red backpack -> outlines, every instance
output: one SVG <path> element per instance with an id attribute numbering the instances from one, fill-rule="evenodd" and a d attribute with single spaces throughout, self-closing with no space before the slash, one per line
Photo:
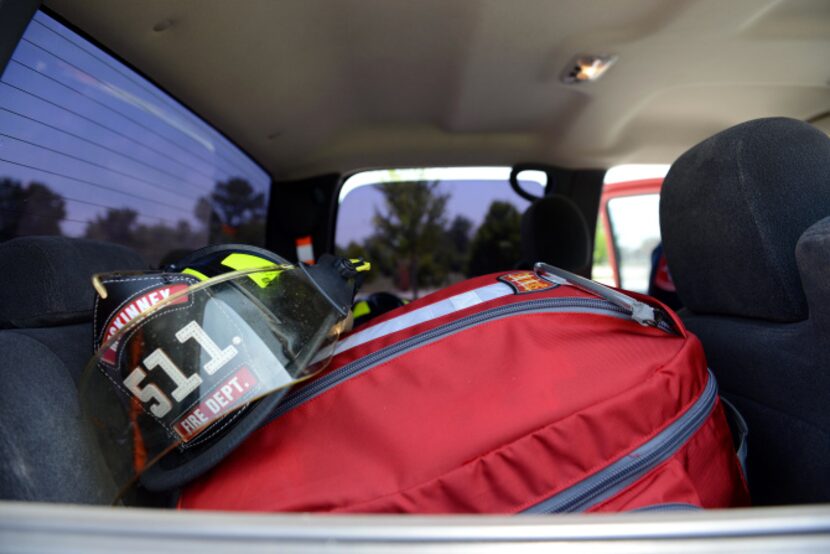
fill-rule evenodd
<path id="1" fill-rule="evenodd" d="M 178 506 L 187 509 L 341 512 L 485 513 L 616 511 L 661 507 L 713 508 L 748 505 L 749 496 L 722 402 L 699 341 L 685 330 L 677 316 L 648 297 L 620 292 L 547 266 L 542 270 L 518 271 L 470 279 L 398 308 L 342 339 L 326 373 L 287 394 L 270 420 L 217 467 L 182 491 Z"/>

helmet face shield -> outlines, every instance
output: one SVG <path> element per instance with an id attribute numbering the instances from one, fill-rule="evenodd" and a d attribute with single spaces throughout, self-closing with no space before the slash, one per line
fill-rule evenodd
<path id="1" fill-rule="evenodd" d="M 226 273 L 201 282 L 175 274 L 156 274 L 147 280 L 151 285 L 125 300 L 103 328 L 100 347 L 85 369 L 80 386 L 83 409 L 95 429 L 114 478 L 125 487 L 172 450 L 184 452 L 220 434 L 255 401 L 307 378 L 324 368 L 333 353 L 333 347 L 345 322 L 341 312 L 320 292 L 304 270 L 288 265 Z M 117 278 L 98 277 L 104 285 L 119 282 Z"/>

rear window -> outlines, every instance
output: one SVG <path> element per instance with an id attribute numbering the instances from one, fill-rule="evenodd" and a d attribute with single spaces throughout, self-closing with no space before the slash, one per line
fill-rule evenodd
<path id="1" fill-rule="evenodd" d="M 361 290 L 365 293 L 389 291 L 406 298 L 414 298 L 468 277 L 513 268 L 520 262 L 520 219 L 529 202 L 514 192 L 509 183 L 510 167 L 459 167 L 369 171 L 350 176 L 341 189 L 335 239 L 338 253 L 352 257 L 363 256 L 373 262 L 373 271 Z M 530 193 L 541 197 L 545 186 L 539 181 L 521 179 L 522 187 Z"/>
<path id="2" fill-rule="evenodd" d="M 221 134 L 160 89 L 111 56 L 43 12 L 38 12 L 30 23 L 0 79 L 0 241 L 24 235 L 61 235 L 117 242 L 138 250 L 148 262 L 156 263 L 174 250 L 196 248 L 211 243 L 230 241 L 263 244 L 270 178 L 259 166 Z"/>

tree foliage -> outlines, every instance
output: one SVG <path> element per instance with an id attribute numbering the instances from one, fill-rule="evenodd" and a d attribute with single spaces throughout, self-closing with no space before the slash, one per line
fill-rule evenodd
<path id="1" fill-rule="evenodd" d="M 445 237 L 446 219 L 446 206 L 450 195 L 437 191 L 438 182 L 416 182 L 388 183 L 380 185 L 384 200 L 383 210 L 376 210 L 373 219 L 375 234 L 366 241 L 365 248 L 370 258 L 385 273 L 398 277 L 399 283 L 412 290 L 413 297 L 417 297 L 420 286 L 441 286 L 447 277 L 447 267 L 438 260 Z"/>
<path id="2" fill-rule="evenodd" d="M 264 246 L 266 209 L 263 193 L 257 193 L 248 181 L 240 178 L 233 178 L 217 183 L 210 196 L 199 200 L 194 213 L 208 229 L 211 243 L 238 242 L 260 246 Z"/>
<path id="3" fill-rule="evenodd" d="M 595 242 L 593 256 L 593 264 L 596 266 L 609 264 L 607 239 L 605 231 L 598 219 L 595 235 Z"/>
<path id="4" fill-rule="evenodd" d="M 60 223 L 66 216 L 65 201 L 61 196 L 55 193 L 47 186 L 41 183 L 33 182 L 24 187 L 19 181 L 6 178 L 0 180 L 0 240 L 6 240 L 16 236 L 31 235 L 61 235 Z"/>
<path id="5" fill-rule="evenodd" d="M 248 182 L 241 179 L 232 179 L 224 182 L 219 182 L 210 195 L 200 198 L 194 207 L 194 215 L 199 224 L 195 227 L 183 219 L 173 223 L 162 221 L 154 222 L 140 221 L 139 212 L 130 208 L 111 208 L 88 223 L 85 233 L 86 238 L 115 242 L 135 249 L 146 259 L 156 263 L 174 251 L 189 251 L 209 243 L 238 242 L 261 245 L 263 241 L 265 211 L 263 195 L 255 192 Z"/>
<path id="6" fill-rule="evenodd" d="M 518 261 L 520 246 L 520 226 L 521 216 L 516 208 L 510 203 L 501 201 L 493 201 L 481 225 L 474 236 L 470 249 L 470 257 L 468 267 L 468 275 L 474 276 L 513 268 Z"/>
<path id="7" fill-rule="evenodd" d="M 444 244 L 448 247 L 448 266 L 450 271 L 456 273 L 464 273 L 466 269 L 468 253 L 474 223 L 469 219 L 461 215 L 457 215 L 452 221 L 446 231 L 446 241 Z"/>
<path id="8" fill-rule="evenodd" d="M 154 219 L 153 215 L 142 218 L 136 210 L 129 208 L 109 208 L 87 222 L 84 237 L 118 243 L 135 249 L 148 260 L 156 262 L 173 250 L 192 250 L 208 243 L 236 242 L 264 245 L 266 207 L 263 194 L 258 192 L 244 179 L 232 178 L 217 183 L 212 192 L 197 201 L 194 209 L 195 225 L 184 219 L 173 222 Z M 67 216 L 65 199 L 44 184 L 33 181 L 26 186 L 18 181 L 4 177 L 0 182 L 0 240 L 29 235 L 62 235 L 61 223 Z"/>
<path id="9" fill-rule="evenodd" d="M 476 231 L 474 222 L 461 214 L 449 219 L 447 213 L 448 194 L 441 191 L 437 182 L 415 181 L 385 183 L 379 186 L 383 201 L 381 208 L 376 210 L 373 219 L 375 230 L 361 245 L 353 241 L 337 252 L 350 257 L 362 257 L 372 262 L 374 278 L 379 275 L 390 279 L 399 290 L 412 290 L 412 296 L 417 297 L 420 288 L 443 286 L 458 278 L 514 268 L 519 260 L 520 230 L 520 213 L 510 202 L 493 201 L 481 225 Z"/>
<path id="10" fill-rule="evenodd" d="M 204 244 L 204 235 L 193 229 L 187 221 L 181 219 L 174 226 L 162 221 L 155 223 L 140 223 L 138 211 L 128 208 L 110 209 L 104 214 L 99 215 L 86 225 L 85 238 L 118 243 L 129 247 L 137 251 L 146 259 L 156 263 L 170 252 L 176 250 L 189 251 Z"/>
<path id="11" fill-rule="evenodd" d="M 223 223 L 232 227 L 238 227 L 253 220 L 263 218 L 265 209 L 264 202 L 264 194 L 256 193 L 248 181 L 240 178 L 233 178 L 226 181 L 218 182 L 210 196 L 213 208 L 218 214 Z"/>

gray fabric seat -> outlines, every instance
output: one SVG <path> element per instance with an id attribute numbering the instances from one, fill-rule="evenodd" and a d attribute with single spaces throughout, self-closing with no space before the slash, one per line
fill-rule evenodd
<path id="1" fill-rule="evenodd" d="M 580 275 L 590 278 L 591 258 L 591 235 L 584 216 L 575 203 L 565 196 L 555 194 L 534 201 L 524 213 L 521 222 L 521 253 L 522 265 L 530 267 L 535 262 L 542 261 Z"/>
<path id="2" fill-rule="evenodd" d="M 94 293 L 89 280 L 94 272 L 147 267 L 138 255 L 120 246 L 92 241 L 59 237 L 24 237 L 0 243 L 0 380 L 4 385 L 0 418 L 0 499 L 109 504 L 115 496 L 115 486 L 105 467 L 94 438 L 82 417 L 77 388 L 83 368 L 92 353 L 92 310 Z"/>
<path id="3" fill-rule="evenodd" d="M 750 489 L 756 504 L 830 502 L 830 276 L 830 138 L 806 123 L 791 119 L 771 118 L 744 123 L 718 134 L 690 149 L 674 163 L 663 185 L 660 214 L 665 253 L 680 297 L 686 308 L 681 314 L 689 329 L 701 339 L 708 359 L 725 397 L 734 402 L 747 419 L 750 427 L 748 469 Z"/>

